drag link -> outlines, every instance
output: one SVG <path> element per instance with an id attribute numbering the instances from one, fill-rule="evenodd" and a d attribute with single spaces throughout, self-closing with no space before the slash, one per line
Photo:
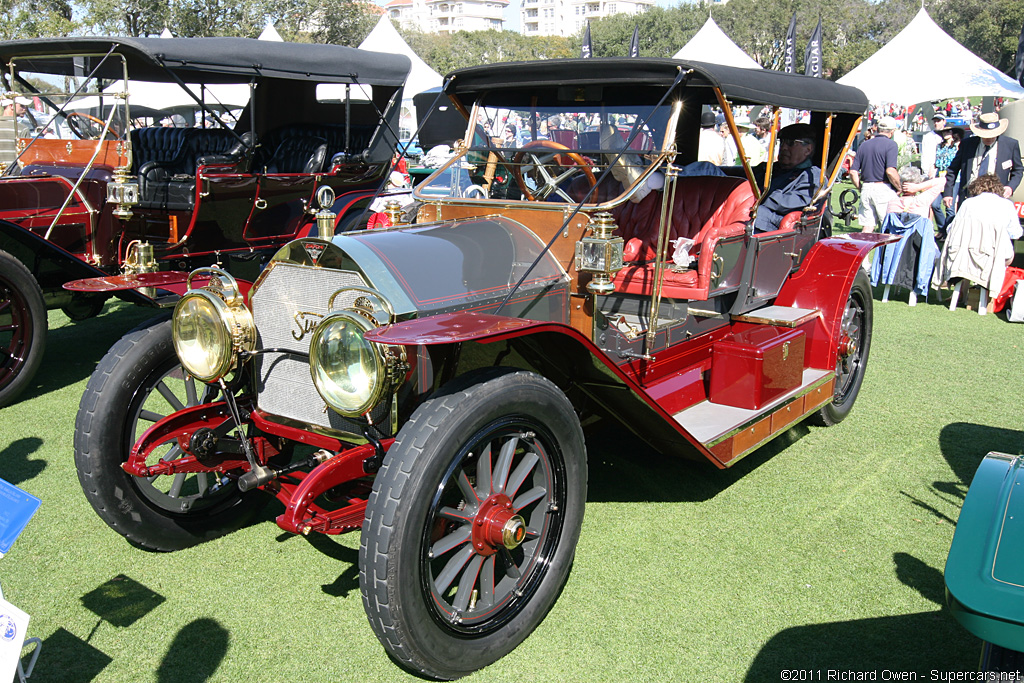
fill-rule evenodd
<path id="1" fill-rule="evenodd" d="M 258 488 L 279 477 L 301 469 L 313 468 L 335 456 L 336 454 L 321 448 L 305 459 L 279 468 L 269 466 L 250 471 L 240 476 L 238 480 L 238 489 L 243 492 Z"/>

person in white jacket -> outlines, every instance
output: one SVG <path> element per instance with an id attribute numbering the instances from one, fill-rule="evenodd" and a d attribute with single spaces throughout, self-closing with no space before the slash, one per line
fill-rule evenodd
<path id="1" fill-rule="evenodd" d="M 1022 229 L 1012 201 L 1003 197 L 1003 184 L 995 174 L 986 174 L 975 179 L 968 186 L 967 195 L 949 228 L 947 238 L 932 282 L 938 286 L 943 286 L 952 280 L 963 279 L 980 285 L 993 297 L 1000 292 L 1007 267 L 1014 258 L 1013 240 L 1022 237 Z"/>

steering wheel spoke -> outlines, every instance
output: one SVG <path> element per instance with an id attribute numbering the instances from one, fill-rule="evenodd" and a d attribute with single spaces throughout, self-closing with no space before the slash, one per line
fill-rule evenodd
<path id="1" fill-rule="evenodd" d="M 513 159 L 513 174 L 520 189 L 526 198 L 533 201 L 542 200 L 554 194 L 571 203 L 575 202 L 562 185 L 572 177 L 582 173 L 587 179 L 590 186 L 596 185 L 596 180 L 589 161 L 564 145 L 549 140 L 538 140 L 527 144 Z M 525 179 L 531 175 L 538 183 L 537 187 L 531 188 L 527 184 Z"/>

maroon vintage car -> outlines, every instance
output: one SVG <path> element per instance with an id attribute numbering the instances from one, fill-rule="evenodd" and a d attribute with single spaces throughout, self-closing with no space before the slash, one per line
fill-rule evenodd
<path id="1" fill-rule="evenodd" d="M 417 222 L 402 224 L 402 207 L 391 207 L 391 227 L 332 235 L 326 211 L 324 235 L 296 240 L 279 251 L 251 287 L 219 270 L 201 269 L 170 319 L 126 335 L 101 362 L 82 399 L 75 435 L 76 464 L 86 496 L 104 521 L 134 544 L 157 550 L 175 550 L 235 529 L 272 495 L 286 506 L 277 524 L 293 534 L 362 532 L 359 561 L 362 596 L 371 626 L 390 656 L 409 671 L 436 678 L 457 678 L 497 660 L 527 638 L 553 605 L 570 572 L 587 499 L 587 455 L 582 424 L 595 416 L 614 419 L 656 449 L 725 468 L 803 419 L 832 426 L 850 413 L 864 377 L 873 327 L 871 292 L 861 263 L 886 236 L 829 237 L 826 200 L 868 102 L 860 91 L 820 79 L 689 62 L 636 58 L 544 61 L 470 68 L 449 75 L 444 93 L 469 122 L 451 160 L 416 188 Z M 742 145 L 733 112 L 769 108 L 773 121 L 766 165 L 697 163 L 701 113 L 719 105 L 732 136 Z M 779 123 L 786 110 L 811 110 L 809 122 L 793 129 Z M 506 124 L 519 129 L 504 147 L 490 134 Z"/>
<path id="2" fill-rule="evenodd" d="M 0 314 L 0 406 L 10 402 L 29 382 L 43 354 L 47 309 L 62 308 L 73 320 L 95 315 L 112 292 L 143 305 L 173 304 L 189 269 L 215 264 L 251 280 L 280 246 L 310 232 L 314 217 L 309 205 L 317 188 L 329 185 L 338 197 L 334 210 L 343 229 L 352 225 L 384 179 L 397 139 L 395 130 L 409 59 L 336 46 L 286 43 L 229 38 L 159 39 L 101 38 L 59 38 L 0 43 L 5 96 L 19 103 L 20 118 L 0 117 Z M 99 277 L 108 279 L 65 290 L 68 281 Z M 117 276 L 128 276 L 134 286 L 145 280 L 157 288 L 129 289 Z"/>

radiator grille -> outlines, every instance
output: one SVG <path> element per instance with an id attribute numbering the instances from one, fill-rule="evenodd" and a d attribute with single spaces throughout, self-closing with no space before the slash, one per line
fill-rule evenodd
<path id="1" fill-rule="evenodd" d="M 279 348 L 308 353 L 313 328 L 327 313 L 329 297 L 342 286 L 367 286 L 361 276 L 354 272 L 304 266 L 278 262 L 265 276 L 251 300 L 256 329 L 258 349 Z M 312 382 L 307 358 L 281 353 L 269 353 L 256 356 L 258 407 L 267 413 L 330 429 L 358 434 L 362 432 L 361 423 L 344 418 L 328 408 Z M 354 303 L 357 293 L 344 293 L 335 302 L 335 311 Z"/>

